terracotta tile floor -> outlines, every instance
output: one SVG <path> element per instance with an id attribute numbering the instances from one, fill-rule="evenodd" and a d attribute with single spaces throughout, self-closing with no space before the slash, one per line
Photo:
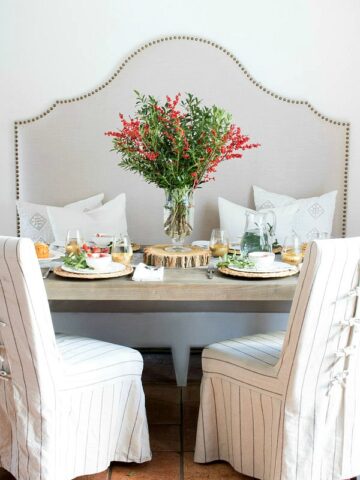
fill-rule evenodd
<path id="1" fill-rule="evenodd" d="M 148 417 L 153 460 L 142 465 L 133 464 L 113 463 L 108 471 L 97 474 L 80 477 L 75 480 L 126 480 L 130 479 L 139 480 L 241 480 L 250 479 L 235 472 L 227 463 L 217 462 L 206 465 L 201 465 L 193 463 L 193 453 L 195 441 L 196 425 L 199 401 L 199 390 L 201 374 L 200 353 L 192 353 L 189 372 L 189 385 L 181 389 L 176 386 L 171 356 L 168 352 L 149 353 L 143 352 L 145 365 L 143 379 Z M 13 478 L 8 474 L 0 469 L 0 480 L 9 480 Z"/>

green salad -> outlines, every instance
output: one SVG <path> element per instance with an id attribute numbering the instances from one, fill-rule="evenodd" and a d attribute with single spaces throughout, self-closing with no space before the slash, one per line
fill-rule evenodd
<path id="1" fill-rule="evenodd" d="M 86 252 L 83 251 L 79 254 L 73 253 L 73 252 L 61 258 L 62 261 L 65 266 L 70 267 L 74 269 L 88 269 L 88 268 L 92 269 L 92 267 L 89 267 L 86 260 Z"/>
<path id="2" fill-rule="evenodd" d="M 239 268 L 250 268 L 255 266 L 254 262 L 250 261 L 247 256 L 240 254 L 227 254 L 217 263 L 217 267 L 228 267 L 230 264 Z"/>

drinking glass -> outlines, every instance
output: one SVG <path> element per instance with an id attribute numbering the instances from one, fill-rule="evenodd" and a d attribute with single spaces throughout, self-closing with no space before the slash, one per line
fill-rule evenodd
<path id="1" fill-rule="evenodd" d="M 227 233 L 223 230 L 219 229 L 213 229 L 211 235 L 209 246 L 211 253 L 213 257 L 222 257 L 228 253 L 229 249 L 229 241 Z"/>
<path id="2" fill-rule="evenodd" d="M 121 263 L 125 265 L 130 265 L 133 254 L 133 252 L 130 237 L 126 234 L 124 234 L 114 238 L 111 249 L 112 261 L 114 262 Z"/>
<path id="3" fill-rule="evenodd" d="M 65 251 L 66 255 L 70 255 L 72 253 L 76 254 L 80 254 L 83 243 L 84 243 L 81 234 L 79 230 L 69 230 L 67 233 L 65 248 Z"/>
<path id="4" fill-rule="evenodd" d="M 281 258 L 283 262 L 288 263 L 292 265 L 298 265 L 302 263 L 303 259 L 302 244 L 301 246 L 300 238 L 295 234 L 297 233 L 293 233 L 285 238 L 281 254 Z"/>
<path id="5" fill-rule="evenodd" d="M 303 257 L 304 257 L 306 250 L 307 247 L 309 243 L 310 242 L 314 240 L 319 240 L 328 239 L 330 238 L 330 234 L 327 232 L 314 232 L 312 233 L 307 235 L 307 239 L 301 244 L 302 252 Z"/>

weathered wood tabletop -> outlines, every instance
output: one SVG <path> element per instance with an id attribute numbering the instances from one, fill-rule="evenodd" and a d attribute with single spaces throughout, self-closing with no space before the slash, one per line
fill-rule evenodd
<path id="1" fill-rule="evenodd" d="M 277 279 L 257 280 L 245 280 L 228 277 L 216 272 L 211 280 L 207 278 L 207 269 L 195 268 L 193 269 L 166 269 L 163 282 L 135 282 L 131 280 L 132 276 L 101 280 L 77 280 L 60 278 L 52 274 L 45 280 L 45 284 L 48 297 L 51 302 L 64 301 L 93 301 L 110 302 L 127 301 L 202 302 L 223 301 L 221 302 L 242 301 L 250 302 L 254 301 L 271 302 L 292 301 L 298 279 L 298 276 Z"/>

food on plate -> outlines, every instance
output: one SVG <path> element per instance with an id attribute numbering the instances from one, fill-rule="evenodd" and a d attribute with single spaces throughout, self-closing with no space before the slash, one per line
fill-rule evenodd
<path id="1" fill-rule="evenodd" d="M 44 259 L 49 258 L 50 254 L 49 246 L 45 243 L 41 242 L 35 242 L 34 244 L 36 252 L 37 257 L 40 259 Z"/>
<path id="2" fill-rule="evenodd" d="M 229 254 L 224 256 L 224 257 L 221 261 L 217 263 L 217 267 L 229 267 L 230 264 L 239 268 L 250 268 L 255 266 L 254 262 L 253 262 L 247 257 L 241 254 L 239 255 L 233 254 Z"/>
<path id="3" fill-rule="evenodd" d="M 259 252 L 250 252 L 248 255 L 249 260 L 253 262 L 255 266 L 263 268 L 270 267 L 274 262 L 275 258 L 275 254 L 272 252 L 265 252 L 261 251 Z"/>
<path id="4" fill-rule="evenodd" d="M 111 254 L 107 253 L 87 253 L 86 256 L 86 262 L 89 267 L 94 269 L 95 270 L 102 270 L 109 266 L 112 262 Z"/>
<path id="5" fill-rule="evenodd" d="M 63 263 L 65 266 L 80 270 L 89 268 L 89 267 L 86 260 L 86 254 L 83 250 L 82 252 L 78 253 L 71 252 L 70 254 L 63 257 L 62 258 Z"/>
<path id="6" fill-rule="evenodd" d="M 84 242 L 79 252 L 71 252 L 63 257 L 62 259 L 65 266 L 80 270 L 89 269 L 102 270 L 111 264 L 112 260 L 111 256 L 109 252 L 111 250 L 107 247 L 105 248 L 101 248 L 97 246 L 90 246 Z"/>
<path id="7" fill-rule="evenodd" d="M 114 235 L 103 233 L 97 233 L 93 235 L 92 234 L 91 241 L 97 246 L 102 248 L 110 246 L 113 240 Z"/>

